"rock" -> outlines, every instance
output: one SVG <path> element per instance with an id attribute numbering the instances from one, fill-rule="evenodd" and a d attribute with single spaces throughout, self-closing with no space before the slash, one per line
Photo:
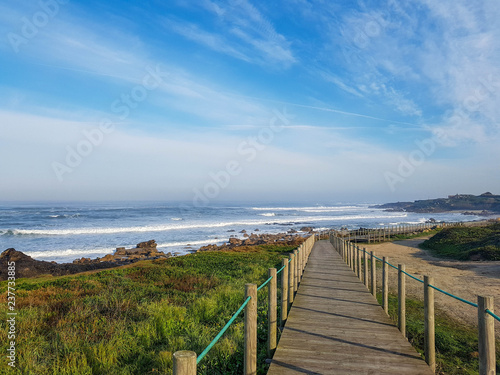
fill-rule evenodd
<path id="1" fill-rule="evenodd" d="M 197 252 L 208 251 L 229 251 L 234 249 L 239 246 L 252 246 L 266 244 L 285 244 L 293 246 L 298 246 L 304 241 L 304 237 L 302 235 L 289 233 L 271 234 L 258 234 L 252 233 L 249 236 L 244 234 L 245 239 L 243 240 L 236 238 L 232 235 L 227 243 L 218 246 L 216 245 L 210 245 L 204 246 L 197 250 Z"/>
<path id="2" fill-rule="evenodd" d="M 231 229 L 231 230 L 226 231 L 228 232 L 235 232 L 235 230 Z"/>
<path id="3" fill-rule="evenodd" d="M 151 240 L 149 241 L 138 243 L 136 247 L 139 248 L 156 248 L 157 246 L 155 240 Z"/>
<path id="4" fill-rule="evenodd" d="M 247 246 L 254 245 L 264 244 L 265 242 L 265 241 L 257 239 L 256 239 L 249 238 L 244 241 L 243 240 L 243 245 Z"/>
<path id="5" fill-rule="evenodd" d="M 77 259 L 72 262 L 75 264 L 81 264 L 90 263 L 92 259 L 83 257 L 81 259 Z"/>
<path id="6" fill-rule="evenodd" d="M 312 227 L 305 226 L 301 228 L 300 227 L 300 231 L 305 232 L 310 232 L 314 231 L 314 228 Z"/>
<path id="7" fill-rule="evenodd" d="M 35 261 L 30 257 L 23 253 L 18 251 L 13 248 L 9 248 L 0 254 L 0 260 L 4 260 L 5 259 L 9 261 L 19 262 L 20 261 Z"/>
<path id="8" fill-rule="evenodd" d="M 97 269 L 108 268 L 118 266 L 125 263 L 109 262 L 102 263 L 88 258 L 82 258 L 71 263 L 64 263 L 60 264 L 52 262 L 42 261 L 38 261 L 23 253 L 11 248 L 4 251 L 0 256 L 0 280 L 7 280 L 8 263 L 14 261 L 16 264 L 16 278 L 25 278 L 47 275 L 58 276 L 77 273 Z"/>
<path id="9" fill-rule="evenodd" d="M 246 233 L 242 236 L 244 237 L 248 237 L 250 236 Z"/>
<path id="10" fill-rule="evenodd" d="M 214 251 L 218 249 L 218 246 L 214 244 L 210 244 L 199 248 L 197 252 L 210 251 Z"/>
<path id="11" fill-rule="evenodd" d="M 126 255 L 127 252 L 126 251 L 124 247 L 119 247 L 121 248 L 117 248 L 114 254 L 115 256 L 120 255 Z"/>
<path id="12" fill-rule="evenodd" d="M 115 260 L 115 257 L 113 256 L 114 255 L 108 254 L 99 260 L 101 261 L 99 262 L 111 262 Z"/>
<path id="13" fill-rule="evenodd" d="M 260 231 L 257 227 L 254 231 L 256 231 L 254 232 Z"/>
<path id="14" fill-rule="evenodd" d="M 242 230 L 238 233 L 246 233 L 246 230 Z"/>
<path id="15" fill-rule="evenodd" d="M 296 233 L 298 232 L 294 229 L 291 229 L 286 232 L 288 233 Z"/>
<path id="16" fill-rule="evenodd" d="M 232 245 L 240 245 L 242 244 L 242 240 L 241 240 L 237 238 L 230 238 L 229 240 L 229 244 Z"/>

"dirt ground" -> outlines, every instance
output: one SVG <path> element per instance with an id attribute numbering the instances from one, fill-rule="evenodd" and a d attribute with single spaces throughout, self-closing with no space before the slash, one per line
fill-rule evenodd
<path id="1" fill-rule="evenodd" d="M 470 301 L 477 303 L 477 295 L 494 296 L 495 308 L 494 312 L 498 315 L 500 311 L 500 261 L 467 261 L 445 260 L 434 257 L 427 251 L 418 248 L 419 244 L 429 237 L 365 246 L 368 251 L 374 251 L 375 255 L 381 258 L 383 256 L 389 257 L 389 262 L 394 265 L 405 264 L 407 272 L 421 279 L 425 275 L 434 277 L 434 285 L 448 292 Z M 477 326 L 477 309 L 435 290 L 435 305 L 436 309 L 444 310 L 462 322 Z M 406 287 L 408 296 L 423 300 L 423 284 L 407 277 Z M 389 283 L 391 291 L 397 292 L 397 271 L 390 267 L 389 274 Z M 500 322 L 495 321 L 495 335 L 500 338 Z M 378 270 L 377 281 L 379 287 L 381 284 L 381 271 Z"/>

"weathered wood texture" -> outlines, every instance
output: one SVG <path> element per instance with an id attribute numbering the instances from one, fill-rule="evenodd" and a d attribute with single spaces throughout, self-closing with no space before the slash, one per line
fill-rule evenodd
<path id="1" fill-rule="evenodd" d="M 319 241 L 315 245 L 308 262 L 305 272 L 269 370 L 269 375 L 294 374 L 432 374 L 430 368 L 402 335 L 364 285 L 348 267 L 328 241 Z"/>

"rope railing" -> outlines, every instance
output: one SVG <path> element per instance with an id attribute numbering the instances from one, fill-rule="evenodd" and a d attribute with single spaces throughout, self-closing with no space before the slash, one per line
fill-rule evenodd
<path id="1" fill-rule="evenodd" d="M 266 281 L 257 288 L 257 292 L 258 291 L 265 287 L 273 278 L 274 277 L 269 277 Z"/>
<path id="2" fill-rule="evenodd" d="M 218 341 L 223 335 L 246 306 L 251 299 L 251 297 L 247 297 L 245 301 L 236 312 L 216 336 L 210 343 L 197 358 L 196 363 L 199 364 L 199 363 L 206 355 Z"/>
<path id="3" fill-rule="evenodd" d="M 350 230 L 344 229 L 345 230 L 336 231 L 340 237 L 347 238 L 354 241 L 355 243 L 362 242 L 372 243 L 385 241 L 391 238 L 395 238 L 400 235 L 411 235 L 415 232 L 421 232 L 438 228 L 443 228 L 451 226 L 459 226 L 463 225 L 463 222 L 452 222 L 448 223 L 442 222 L 425 222 L 427 223 L 390 225 L 386 225 L 376 228 L 362 228 Z"/>
<path id="4" fill-rule="evenodd" d="M 453 294 L 445 291 L 431 284 L 428 286 L 444 294 L 462 302 L 470 305 L 477 308 L 478 304 L 467 300 Z M 401 272 L 413 279 L 421 283 L 424 283 L 424 280 L 422 280 L 416 277 L 405 271 Z M 389 266 L 397 270 L 399 268 L 388 262 L 385 262 Z M 384 262 L 384 260 L 375 256 L 374 257 L 374 258 L 382 262 Z M 493 314 L 492 316 L 496 319 L 499 320 L 497 316 Z M 362 248 L 362 251 L 366 252 L 366 250 Z M 489 310 L 488 313 L 490 313 Z"/>
<path id="5" fill-rule="evenodd" d="M 282 266 L 277 272 L 275 268 L 269 268 L 269 277 L 258 287 L 254 284 L 246 284 L 245 293 L 246 299 L 231 318 L 203 351 L 197 357 L 195 352 L 189 351 L 176 351 L 173 356 L 174 362 L 173 375 L 195 375 L 198 365 L 234 322 L 241 313 L 245 309 L 245 322 L 244 326 L 245 332 L 245 359 L 244 364 L 246 373 L 256 373 L 256 355 L 257 351 L 255 346 L 257 341 L 257 292 L 268 286 L 268 355 L 272 356 L 277 344 L 277 329 L 276 325 L 277 303 L 277 277 L 281 272 L 281 327 L 286 321 L 288 310 L 292 303 L 308 259 L 316 238 L 314 234 L 309 237 L 295 250 L 289 255 L 289 259 L 283 258 Z"/>
<path id="6" fill-rule="evenodd" d="M 407 272 L 404 264 L 396 266 L 388 262 L 387 256 L 382 259 L 376 256 L 373 251 L 369 252 L 350 241 L 338 235 L 338 232 L 332 232 L 330 236 L 330 241 L 334 247 L 340 254 L 344 260 L 364 283 L 368 288 L 368 256 L 370 257 L 371 267 L 371 292 L 376 298 L 376 260 L 381 261 L 383 265 L 382 290 L 382 303 L 384 310 L 388 314 L 388 266 L 398 270 L 398 328 L 406 337 L 406 297 L 404 275 L 424 284 L 424 313 L 425 325 L 424 345 L 425 358 L 431 369 L 435 370 L 434 296 L 434 290 L 478 309 L 479 352 L 480 366 L 480 374 L 486 374 L 495 373 L 495 349 L 494 320 L 500 321 L 500 317 L 493 312 L 493 297 L 478 296 L 478 303 L 472 302 L 448 292 L 433 285 L 433 278 L 425 275 L 423 280 Z M 362 256 L 365 263 L 362 268 Z M 411 227 L 406 229 L 411 232 Z"/>
<path id="7" fill-rule="evenodd" d="M 492 316 L 492 317 L 498 321 L 500 321 L 500 317 L 488 309 L 486 309 L 485 312 Z"/>

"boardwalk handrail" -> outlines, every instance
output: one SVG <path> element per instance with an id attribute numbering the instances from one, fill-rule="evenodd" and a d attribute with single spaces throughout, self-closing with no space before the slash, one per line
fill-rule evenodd
<path id="1" fill-rule="evenodd" d="M 462 302 L 470 305 L 477 308 L 478 304 L 467 300 L 465 299 L 448 292 L 435 286 L 436 285 L 429 284 L 429 288 L 430 287 L 444 294 Z M 410 274 L 405 271 L 402 271 L 404 274 L 421 283 L 424 283 L 424 280 L 422 280 Z M 500 321 L 500 317 L 499 317 L 488 309 L 485 311 L 494 318 L 499 321 Z M 389 266 L 397 270 L 399 268 L 388 262 L 385 262 Z M 374 257 L 374 258 L 382 262 L 384 262 L 384 260 L 375 256 Z M 366 250 L 362 248 L 362 251 L 366 252 Z"/>
<path id="2" fill-rule="evenodd" d="M 357 245 L 341 237 L 336 231 L 330 234 L 330 241 L 334 247 L 340 254 L 346 263 L 350 266 L 360 279 L 365 281 L 365 284 L 368 288 L 368 273 L 367 263 L 361 268 L 361 253 L 366 263 L 368 254 L 370 255 L 372 264 L 371 285 L 371 292 L 376 298 L 376 286 L 375 265 L 377 260 L 382 261 L 384 272 L 382 291 L 383 295 L 382 302 L 384 310 L 388 313 L 388 304 L 387 295 L 388 291 L 387 265 L 399 271 L 398 284 L 398 326 L 404 336 L 406 332 L 405 313 L 405 284 L 403 274 L 419 282 L 424 284 L 424 304 L 425 334 L 424 338 L 425 358 L 430 367 L 435 371 L 435 343 L 434 320 L 434 295 L 430 290 L 436 290 L 441 293 L 478 309 L 479 354 L 480 374 L 491 374 L 495 373 L 496 364 L 495 351 L 494 320 L 500 321 L 500 317 L 493 313 L 493 297 L 478 296 L 478 303 L 472 302 L 441 289 L 432 284 L 434 278 L 425 276 L 423 280 L 405 271 L 405 264 L 396 266 L 388 262 L 386 256 L 382 259 L 374 255 L 373 251 L 368 253 L 365 248 L 360 249 Z M 364 275 L 362 270 L 364 267 Z"/>
<path id="3" fill-rule="evenodd" d="M 196 353 L 189 351 L 179 351 L 173 354 L 174 368 L 173 375 L 195 375 L 197 366 L 224 334 L 245 308 L 245 315 L 252 315 L 247 309 L 252 299 L 252 295 L 249 295 L 231 318 L 203 351 L 196 357 Z M 306 239 L 299 247 L 290 254 L 288 261 L 283 260 L 284 264 L 277 272 L 275 268 L 269 269 L 269 273 L 275 273 L 276 276 L 284 271 L 287 267 L 291 268 L 290 279 L 293 284 L 289 288 L 296 290 L 300 280 L 316 238 L 315 233 Z M 252 350 L 251 346 L 256 345 L 256 312 L 254 321 L 247 325 L 247 319 L 245 319 L 245 374 L 249 373 L 253 373 L 253 369 L 256 368 L 256 350 Z M 258 292 L 270 283 L 274 288 L 269 287 L 269 300 L 273 307 L 269 306 L 268 310 L 276 309 L 277 301 L 271 302 L 276 298 L 276 283 L 271 283 L 275 276 L 271 276 L 258 287 L 253 284 L 246 284 L 256 286 L 256 292 Z M 268 345 L 271 341 L 273 343 L 267 346 L 270 355 L 275 348 L 276 342 L 276 319 L 269 319 Z M 284 286 L 288 285 L 282 276 L 282 299 L 286 299 Z M 250 336 L 254 336 L 254 343 L 247 333 L 249 329 L 252 331 Z M 282 315 L 286 316 L 287 311 L 282 311 Z M 257 301 L 255 301 L 254 307 L 256 311 Z M 282 316 L 282 321 L 286 320 Z M 274 340 L 271 338 L 274 334 Z M 285 305 L 290 306 L 287 302 Z"/>

